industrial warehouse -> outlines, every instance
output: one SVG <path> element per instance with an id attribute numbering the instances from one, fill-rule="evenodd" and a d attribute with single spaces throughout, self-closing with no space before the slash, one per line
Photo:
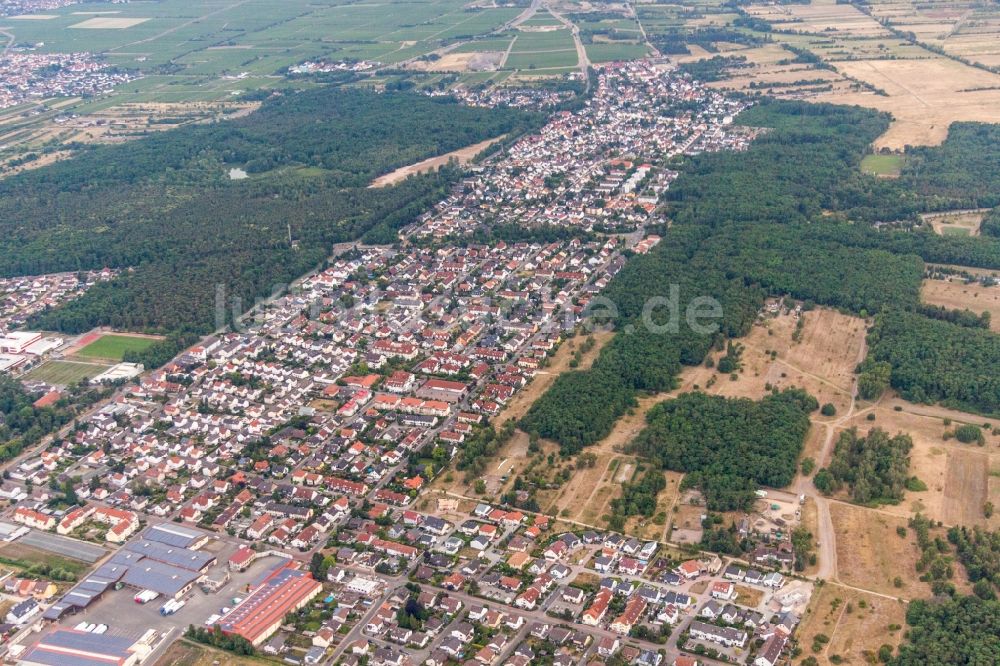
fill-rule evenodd
<path id="1" fill-rule="evenodd" d="M 216 561 L 215 556 L 210 553 L 192 549 L 179 544 L 202 546 L 207 538 L 199 533 L 174 527 L 155 526 L 145 530 L 139 539 L 131 541 L 77 585 L 45 612 L 44 617 L 51 620 L 58 619 L 68 612 L 76 612 L 86 608 L 109 589 L 123 585 L 140 590 L 150 590 L 169 599 L 176 599 L 186 594 Z"/>
<path id="2" fill-rule="evenodd" d="M 69 629 L 59 629 L 50 633 L 23 654 L 18 663 L 30 666 L 91 666 L 98 664 L 109 666 L 131 666 L 142 661 L 152 649 L 152 642 L 157 632 L 151 630 L 137 640 L 133 638 L 108 634 L 99 634 Z"/>
<path id="3" fill-rule="evenodd" d="M 218 626 L 224 633 L 239 635 L 255 646 L 260 645 L 279 629 L 286 615 L 303 607 L 321 592 L 323 586 L 307 572 L 286 568 L 281 568 L 271 575 L 244 600 L 218 622 Z"/>

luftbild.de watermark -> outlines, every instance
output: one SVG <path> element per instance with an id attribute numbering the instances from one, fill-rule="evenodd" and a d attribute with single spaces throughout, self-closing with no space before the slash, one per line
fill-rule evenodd
<path id="1" fill-rule="evenodd" d="M 578 300 L 556 297 L 548 290 L 532 295 L 529 303 L 518 303 L 499 297 L 476 298 L 477 308 L 468 308 L 468 302 L 449 293 L 430 293 L 431 298 L 414 308 L 413 304 L 402 305 L 390 312 L 388 326 L 397 333 L 423 330 L 429 323 L 423 315 L 435 305 L 442 305 L 446 311 L 459 311 L 466 326 L 480 322 L 510 333 L 529 330 L 533 333 L 555 333 L 581 328 L 586 332 L 617 331 L 627 334 L 642 331 L 653 334 L 676 334 L 684 327 L 698 335 L 711 335 L 718 331 L 723 317 L 723 306 L 715 297 L 699 294 L 684 299 L 680 284 L 670 284 L 666 294 L 645 298 L 637 314 L 634 303 L 622 308 L 609 296 L 597 294 L 588 298 L 582 309 Z M 281 310 L 290 315 L 303 316 L 310 321 L 330 324 L 329 312 L 340 309 L 343 317 L 361 316 L 365 311 L 373 311 L 378 303 L 393 299 L 380 290 L 330 302 L 331 293 L 280 283 L 273 286 L 268 297 L 257 297 L 248 308 L 240 296 L 230 294 L 225 284 L 218 283 L 215 292 L 215 330 L 246 333 L 267 323 L 274 311 Z"/>

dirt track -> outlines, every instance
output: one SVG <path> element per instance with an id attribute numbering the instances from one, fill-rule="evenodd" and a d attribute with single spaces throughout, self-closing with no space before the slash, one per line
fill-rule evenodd
<path id="1" fill-rule="evenodd" d="M 506 134 L 441 155 L 426 159 L 420 162 L 400 168 L 376 178 L 368 187 L 373 188 L 379 188 L 393 185 L 404 180 L 411 175 L 429 172 L 446 164 L 453 158 L 461 164 L 467 164 L 486 148 L 503 139 Z"/>

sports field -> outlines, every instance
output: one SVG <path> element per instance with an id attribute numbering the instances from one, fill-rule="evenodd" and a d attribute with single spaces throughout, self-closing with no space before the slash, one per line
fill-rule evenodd
<path id="1" fill-rule="evenodd" d="M 102 336 L 76 352 L 77 357 L 104 359 L 116 361 L 121 361 L 127 351 L 143 351 L 156 341 L 155 338 L 113 334 L 102 335 Z"/>
<path id="2" fill-rule="evenodd" d="M 95 376 L 105 371 L 109 366 L 102 363 L 80 362 L 57 360 L 50 360 L 33 369 L 24 376 L 25 380 L 41 381 L 49 384 L 65 386 L 77 383 Z"/>

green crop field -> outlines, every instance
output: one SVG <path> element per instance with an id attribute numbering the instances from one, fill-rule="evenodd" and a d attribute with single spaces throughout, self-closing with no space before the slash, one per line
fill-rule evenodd
<path id="1" fill-rule="evenodd" d="M 647 54 L 648 50 L 645 44 L 635 43 L 597 43 L 584 45 L 589 59 L 594 63 L 599 63 L 642 58 Z"/>
<path id="2" fill-rule="evenodd" d="M 127 351 L 143 351 L 156 341 L 152 338 L 110 334 L 101 337 L 83 348 L 75 354 L 81 357 L 105 359 L 121 361 Z"/>
<path id="3" fill-rule="evenodd" d="M 575 49 L 569 50 L 533 52 L 522 53 L 516 52 L 511 54 L 506 63 L 505 68 L 510 69 L 533 69 L 570 67 L 578 64 L 578 57 Z"/>
<path id="4" fill-rule="evenodd" d="M 67 386 L 91 378 L 106 370 L 108 366 L 100 363 L 80 362 L 57 360 L 50 360 L 26 373 L 23 379 L 28 380 L 41 381 L 49 384 Z"/>
<path id="5" fill-rule="evenodd" d="M 113 3 L 93 2 L 44 11 L 55 17 L 47 20 L 9 20 L 4 25 L 18 45 L 32 45 L 40 52 L 88 51 L 100 55 L 116 66 L 138 71 L 145 78 L 121 86 L 109 98 L 115 102 L 172 102 L 221 100 L 248 89 L 281 85 L 284 69 L 304 61 L 318 59 L 364 59 L 393 64 L 434 51 L 452 41 L 490 35 L 522 12 L 516 7 L 468 8 L 464 0 L 393 1 L 389 12 L 384 4 L 334 0 L 160 0 L 152 3 Z M 89 101 L 72 110 L 87 110 Z"/>

